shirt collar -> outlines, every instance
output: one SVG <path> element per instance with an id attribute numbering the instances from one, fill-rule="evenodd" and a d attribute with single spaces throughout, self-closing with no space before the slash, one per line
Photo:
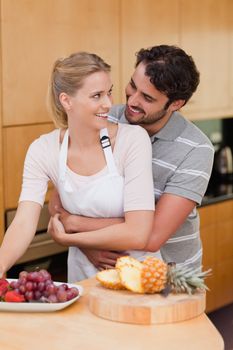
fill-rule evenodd
<path id="1" fill-rule="evenodd" d="M 171 116 L 170 118 L 163 128 L 153 135 L 151 137 L 151 142 L 153 143 L 157 140 L 155 139 L 160 139 L 168 141 L 172 141 L 176 139 L 183 131 L 186 128 L 187 122 L 181 115 L 180 113 L 176 112 L 174 112 Z"/>
<path id="2" fill-rule="evenodd" d="M 156 133 L 150 137 L 152 145 L 157 139 L 159 139 L 168 141 L 172 141 L 176 139 L 183 131 L 186 127 L 187 126 L 187 122 L 185 118 L 178 112 L 173 112 L 170 118 L 163 128 Z M 124 123 L 128 123 L 128 122 L 125 117 L 125 113 L 122 113 L 120 120 L 120 122 Z"/>

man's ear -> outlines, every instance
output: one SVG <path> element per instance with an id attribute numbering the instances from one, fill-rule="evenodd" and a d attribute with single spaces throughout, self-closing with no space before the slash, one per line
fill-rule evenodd
<path id="1" fill-rule="evenodd" d="M 170 104 L 169 108 L 170 108 L 172 112 L 179 110 L 185 103 L 185 100 L 180 99 L 175 101 L 174 101 Z"/>
<path id="2" fill-rule="evenodd" d="M 70 96 L 63 92 L 59 95 L 59 100 L 61 104 L 65 110 L 70 110 L 71 106 L 71 101 Z"/>

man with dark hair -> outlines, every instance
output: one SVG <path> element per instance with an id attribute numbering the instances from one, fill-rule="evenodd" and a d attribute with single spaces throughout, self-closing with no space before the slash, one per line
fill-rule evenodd
<path id="1" fill-rule="evenodd" d="M 199 217 L 195 205 L 200 204 L 206 190 L 212 169 L 214 149 L 207 137 L 193 124 L 182 116 L 178 111 L 190 98 L 195 91 L 199 83 L 199 74 L 192 58 L 181 49 L 174 46 L 162 45 L 146 49 L 142 49 L 137 53 L 136 68 L 126 89 L 126 105 L 117 105 L 112 108 L 110 120 L 117 120 L 139 125 L 146 129 L 151 138 L 153 153 L 153 172 L 155 201 L 156 205 L 153 230 L 149 241 L 144 250 L 151 251 L 156 251 L 160 249 L 161 254 L 165 262 L 174 262 L 182 266 L 191 266 L 195 268 L 201 268 L 202 250 L 199 228 Z M 73 216 L 61 209 L 61 219 L 67 231 L 86 231 L 97 228 L 101 225 L 111 224 L 111 219 L 96 219 Z M 84 252 L 92 263 L 99 269 L 113 267 L 117 257 L 125 253 L 89 250 L 85 249 Z"/>

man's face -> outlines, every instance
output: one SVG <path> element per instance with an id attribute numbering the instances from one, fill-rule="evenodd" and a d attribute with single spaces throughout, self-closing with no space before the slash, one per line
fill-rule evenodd
<path id="1" fill-rule="evenodd" d="M 150 83 L 149 77 L 145 75 L 145 65 L 141 62 L 136 68 L 131 80 L 126 87 L 126 97 L 127 101 L 125 114 L 126 118 L 130 124 L 135 124 L 143 126 L 148 132 L 152 134 L 157 131 L 161 129 L 166 123 L 170 117 L 173 111 L 171 105 L 165 109 L 166 104 L 168 101 L 168 97 L 164 94 L 157 90 L 151 82 Z"/>

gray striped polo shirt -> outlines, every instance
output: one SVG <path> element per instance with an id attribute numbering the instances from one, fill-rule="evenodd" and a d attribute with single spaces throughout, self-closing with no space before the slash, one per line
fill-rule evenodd
<path id="1" fill-rule="evenodd" d="M 158 132 L 151 137 L 154 187 L 155 205 L 163 193 L 168 193 L 187 198 L 200 204 L 205 193 L 212 170 L 214 151 L 213 147 L 207 136 L 192 123 L 184 118 L 180 113 L 174 112 L 165 126 Z M 201 265 L 202 261 L 202 246 L 200 238 L 199 223 L 199 215 L 195 207 L 184 223 L 170 238 L 160 249 L 164 261 L 169 262 L 175 262 L 179 265 L 187 266 L 188 265 L 198 269 Z M 125 109 L 125 105 L 117 105 L 112 107 L 110 114 L 113 118 L 108 118 L 113 121 L 117 119 L 121 122 L 127 123 L 124 113 Z"/>

